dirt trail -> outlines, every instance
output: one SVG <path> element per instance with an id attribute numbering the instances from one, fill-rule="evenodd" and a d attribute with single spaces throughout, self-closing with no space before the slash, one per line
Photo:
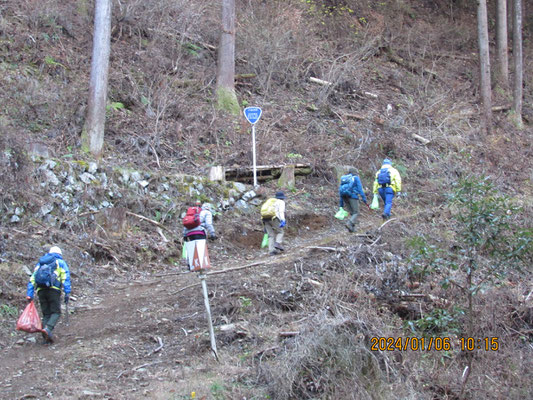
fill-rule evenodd
<path id="1" fill-rule="evenodd" d="M 198 282 L 197 274 L 183 272 L 173 275 L 175 267 L 167 266 L 165 270 L 158 271 L 160 275 L 133 282 L 105 282 L 95 288 L 83 288 L 67 326 L 64 315 L 56 328 L 57 344 L 43 345 L 38 337 L 37 343 L 26 340 L 36 336 L 28 335 L 23 343 L 17 342 L 1 356 L 0 399 L 45 398 L 61 399 L 86 398 L 126 399 L 143 398 L 165 399 L 176 398 L 205 385 L 205 375 L 215 379 L 220 374 L 241 374 L 247 367 L 235 362 L 231 347 L 225 348 L 225 341 L 230 343 L 236 339 L 217 334 L 220 355 L 226 362 L 216 363 L 210 351 L 203 303 L 199 289 L 192 286 L 178 293 L 179 289 Z M 341 246 L 348 236 L 344 227 L 338 222 L 302 237 L 287 237 L 287 252 L 275 257 L 265 256 L 264 250 L 255 249 L 245 257 L 220 263 L 214 249 L 210 251 L 214 271 L 237 267 L 257 262 L 263 263 L 249 268 L 208 276 L 208 286 L 212 296 L 213 317 L 216 327 L 225 324 L 234 311 L 236 299 L 250 297 L 252 287 L 265 287 L 272 274 L 280 274 L 280 268 L 293 268 L 294 261 L 310 251 L 308 246 L 324 246 L 336 242 Z M 376 226 L 377 218 L 363 215 L 360 231 Z"/>

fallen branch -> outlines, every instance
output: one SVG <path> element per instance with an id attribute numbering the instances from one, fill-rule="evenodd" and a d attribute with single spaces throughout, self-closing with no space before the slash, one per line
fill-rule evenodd
<path id="1" fill-rule="evenodd" d="M 369 247 L 371 247 L 375 245 L 381 238 L 381 234 L 380 236 L 378 236 L 376 240 L 369 245 Z"/>
<path id="2" fill-rule="evenodd" d="M 166 243 L 170 242 L 169 241 L 165 236 L 162 231 L 158 226 L 157 231 L 162 238 L 162 240 Z"/>
<path id="3" fill-rule="evenodd" d="M 397 220 L 397 218 L 394 218 L 390 219 L 383 223 L 378 229 L 378 231 L 382 229 L 384 226 L 390 222 Z"/>
<path id="4" fill-rule="evenodd" d="M 400 295 L 399 297 L 403 299 L 404 298 L 425 298 L 428 296 L 425 294 L 411 293 L 413 294 L 408 294 Z"/>
<path id="5" fill-rule="evenodd" d="M 159 346 L 146 355 L 149 356 L 160 351 L 164 346 L 164 345 L 161 338 L 159 337 L 155 338 L 154 336 L 154 338 L 159 344 Z"/>
<path id="6" fill-rule="evenodd" d="M 175 292 L 171 293 L 171 295 L 174 295 L 179 293 L 187 289 L 197 286 L 201 285 L 201 282 L 197 282 L 197 283 L 192 284 L 179 289 Z"/>
<path id="7" fill-rule="evenodd" d="M 270 352 L 274 352 L 277 350 L 279 350 L 279 346 L 276 346 L 272 347 L 262 350 L 258 352 L 254 355 L 254 358 L 259 358 L 261 359 L 265 353 Z"/>
<path id="8" fill-rule="evenodd" d="M 153 365 L 158 364 L 164 362 L 162 361 L 153 361 L 155 362 L 146 363 L 133 368 L 132 367 L 132 371 L 135 371 L 139 369 L 144 368 L 144 367 Z"/>
<path id="9" fill-rule="evenodd" d="M 413 63 L 408 61 L 397 55 L 391 49 L 387 47 L 385 50 L 390 61 L 394 62 L 399 65 L 416 72 L 421 75 L 426 74 L 433 76 L 435 78 L 437 77 L 437 73 L 426 68 L 421 68 L 417 65 Z"/>
<path id="10" fill-rule="evenodd" d="M 328 251 L 337 251 L 337 248 L 333 247 L 329 247 L 315 246 L 308 246 L 305 248 L 310 249 L 312 249 Z"/>
<path id="11" fill-rule="evenodd" d="M 168 228 L 158 222 L 148 218 L 141 215 L 136 214 L 129 211 L 126 211 L 126 214 L 133 216 L 137 218 L 151 223 L 169 232 L 171 232 Z"/>
<path id="12" fill-rule="evenodd" d="M 213 275 L 225 273 L 243 269 L 259 265 L 266 264 L 262 261 L 258 261 L 253 263 L 242 266 L 231 268 L 226 269 L 218 271 L 207 272 L 206 275 Z M 161 277 L 173 275 L 189 274 L 190 272 L 188 271 L 186 272 L 173 272 L 162 274 L 154 275 L 157 277 Z M 188 287 L 183 288 L 184 289 Z"/>
<path id="13" fill-rule="evenodd" d="M 256 262 L 242 266 L 216 271 L 209 272 L 205 275 L 213 275 L 225 273 L 243 269 L 255 266 L 264 264 L 264 262 L 260 261 L 258 262 Z"/>

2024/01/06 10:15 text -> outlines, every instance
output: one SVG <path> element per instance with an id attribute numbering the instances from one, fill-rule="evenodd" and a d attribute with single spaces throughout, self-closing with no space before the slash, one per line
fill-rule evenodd
<path id="1" fill-rule="evenodd" d="M 396 350 L 403 351 L 450 351 L 454 345 L 454 340 L 449 337 L 385 337 L 371 337 L 371 351 L 392 351 Z M 461 351 L 471 351 L 476 350 L 495 351 L 499 351 L 499 337 L 493 337 L 476 338 L 472 337 L 460 337 L 458 343 L 460 346 Z"/>

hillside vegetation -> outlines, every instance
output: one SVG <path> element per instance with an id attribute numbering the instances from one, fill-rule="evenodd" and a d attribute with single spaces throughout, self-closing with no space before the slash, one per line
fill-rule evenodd
<path id="1" fill-rule="evenodd" d="M 255 188 L 248 182 L 210 182 L 207 177 L 210 166 L 251 167 L 251 126 L 242 116 L 234 117 L 216 109 L 215 84 L 219 19 L 218 2 L 195 0 L 114 0 L 104 156 L 98 161 L 81 151 L 80 136 L 86 113 L 92 44 L 93 1 L 1 0 L 0 5 L 0 166 L 2 189 L 0 251 L 0 398 L 110 399 L 527 399 L 533 391 L 532 200 L 533 38 L 532 0 L 524 0 L 524 129 L 518 129 L 510 118 L 511 90 L 493 87 L 494 114 L 491 135 L 480 134 L 479 76 L 475 2 L 460 0 L 272 0 L 236 0 L 236 92 L 241 106 L 260 106 L 264 113 L 256 127 L 258 164 L 269 165 L 308 164 L 312 172 L 283 189 L 288 196 L 285 253 L 270 258 L 260 246 L 263 235 L 258 206 L 280 189 L 276 179 Z M 72 272 L 73 298 L 56 329 L 58 339 L 55 345 L 43 346 L 36 336 L 14 331 L 16 319 L 25 306 L 25 287 L 34 262 L 53 245 L 60 246 Z M 351 234 L 334 216 L 338 209 L 338 177 L 350 166 L 356 167 L 370 201 L 375 172 L 388 156 L 403 178 L 403 194 L 395 199 L 392 218 L 384 224 L 380 213 L 362 206 L 358 231 Z M 208 245 L 213 268 L 207 280 L 220 360 L 212 356 L 198 276 L 187 272 L 181 256 L 181 214 L 196 200 L 213 203 L 218 240 Z M 489 2 L 490 36 L 494 38 L 494 2 Z M 407 343 L 432 343 L 432 350 L 413 349 Z M 462 348 L 470 336 L 475 344 L 472 352 Z"/>

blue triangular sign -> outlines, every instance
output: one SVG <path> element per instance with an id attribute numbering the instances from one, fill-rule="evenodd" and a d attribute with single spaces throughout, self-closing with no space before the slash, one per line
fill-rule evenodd
<path id="1" fill-rule="evenodd" d="M 259 107 L 248 107 L 244 109 L 244 114 L 249 123 L 253 125 L 254 124 L 260 119 L 262 113 L 262 109 Z"/>

